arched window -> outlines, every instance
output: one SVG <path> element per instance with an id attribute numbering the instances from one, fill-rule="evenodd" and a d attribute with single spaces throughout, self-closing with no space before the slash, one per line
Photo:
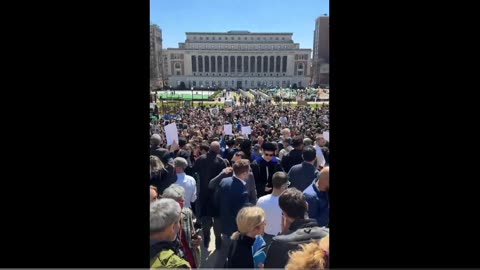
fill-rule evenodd
<path id="1" fill-rule="evenodd" d="M 216 72 L 216 60 L 215 56 L 211 56 L 211 72 Z"/>
<path id="2" fill-rule="evenodd" d="M 269 71 L 270 72 L 274 72 L 274 56 L 270 56 Z"/>
<path id="3" fill-rule="evenodd" d="M 197 71 L 196 64 L 196 56 L 191 56 L 192 68 L 192 72 L 196 72 Z"/>
<path id="4" fill-rule="evenodd" d="M 230 58 L 230 72 L 233 73 L 235 72 L 235 58 L 236 57 L 232 56 Z"/>
<path id="5" fill-rule="evenodd" d="M 275 64 L 276 68 L 276 72 L 280 72 L 280 65 L 281 57 L 279 56 L 276 57 L 276 62 Z"/>
<path id="6" fill-rule="evenodd" d="M 202 56 L 198 56 L 198 70 L 199 72 L 203 72 L 203 58 Z"/>
<path id="7" fill-rule="evenodd" d="M 250 58 L 250 72 L 255 72 L 255 58 L 256 57 L 252 56 Z"/>
<path id="8" fill-rule="evenodd" d="M 282 59 L 282 72 L 286 72 L 287 68 L 287 56 L 283 56 Z"/>
<path id="9" fill-rule="evenodd" d="M 175 69 L 180 69 L 180 63 L 175 63 Z"/>
<path id="10" fill-rule="evenodd" d="M 222 72 L 222 57 L 220 56 L 217 57 L 217 61 L 218 71 L 216 72 Z"/>
<path id="11" fill-rule="evenodd" d="M 265 56 L 263 58 L 263 72 L 268 72 L 268 58 L 269 57 Z"/>
<path id="12" fill-rule="evenodd" d="M 209 62 L 209 57 L 207 56 L 204 57 L 205 65 L 204 63 L 205 67 L 205 72 L 209 72 L 209 65 L 210 67 Z"/>
<path id="13" fill-rule="evenodd" d="M 260 72 L 262 71 L 262 67 L 261 62 L 262 58 L 261 56 L 257 56 L 257 68 L 256 72 Z"/>

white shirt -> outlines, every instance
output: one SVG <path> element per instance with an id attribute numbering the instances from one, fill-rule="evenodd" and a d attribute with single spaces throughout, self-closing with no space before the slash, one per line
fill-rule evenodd
<path id="1" fill-rule="evenodd" d="M 323 167 L 324 167 L 326 162 L 322 151 L 320 145 L 319 147 L 316 143 L 314 147 L 316 151 L 316 156 L 318 164 L 319 165 Z"/>
<path id="2" fill-rule="evenodd" d="M 263 196 L 258 199 L 257 206 L 263 209 L 265 213 L 265 219 L 266 223 L 265 232 L 270 235 L 276 235 L 281 232 L 282 216 L 282 211 L 279 206 L 279 196 L 274 196 L 271 194 Z"/>
<path id="3" fill-rule="evenodd" d="M 283 115 L 280 119 L 280 124 L 281 122 L 284 126 L 287 122 L 287 118 L 284 116 Z"/>
<path id="4" fill-rule="evenodd" d="M 185 196 L 184 207 L 191 208 L 191 203 L 196 201 L 195 200 L 197 199 L 196 190 L 196 182 L 194 178 L 184 173 L 177 173 L 177 179 L 176 184 L 180 185 L 181 186 L 185 189 Z"/>

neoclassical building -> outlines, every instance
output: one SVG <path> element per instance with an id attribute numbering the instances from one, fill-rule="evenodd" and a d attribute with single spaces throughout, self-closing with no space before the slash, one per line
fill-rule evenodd
<path id="1" fill-rule="evenodd" d="M 230 31 L 228 32 L 187 32 L 185 43 L 179 43 L 179 48 L 169 48 L 165 50 L 165 56 L 168 64 L 164 66 L 164 71 L 167 75 L 170 86 L 179 86 L 183 81 L 187 88 L 194 87 L 203 87 L 240 88 L 244 89 L 262 87 L 288 87 L 294 84 L 305 87 L 309 85 L 311 57 L 311 49 L 301 49 L 299 44 L 292 40 L 293 33 L 253 33 L 246 31 Z"/>

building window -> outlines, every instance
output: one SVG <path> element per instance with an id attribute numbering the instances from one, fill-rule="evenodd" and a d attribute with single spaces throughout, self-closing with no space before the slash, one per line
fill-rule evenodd
<path id="1" fill-rule="evenodd" d="M 180 64 L 179 63 L 175 63 L 175 68 L 178 69 L 180 68 Z"/>
<path id="2" fill-rule="evenodd" d="M 256 57 L 252 56 L 250 58 L 250 72 L 255 72 L 255 58 Z"/>
<path id="3" fill-rule="evenodd" d="M 211 72 L 216 72 L 216 60 L 215 56 L 211 56 Z"/>
<path id="4" fill-rule="evenodd" d="M 231 40 L 234 40 L 234 37 L 231 37 Z"/>
<path id="5" fill-rule="evenodd" d="M 248 62 L 249 58 L 248 56 L 244 56 L 243 71 L 244 72 L 248 72 Z"/>
<path id="6" fill-rule="evenodd" d="M 303 75 L 303 71 L 298 71 L 298 76 L 302 76 Z"/>
<path id="7" fill-rule="evenodd" d="M 222 57 L 220 56 L 217 57 L 217 61 L 218 71 L 216 72 L 222 72 Z"/>
<path id="8" fill-rule="evenodd" d="M 246 38 L 245 36 L 244 40 L 248 40 L 247 36 Z"/>
<path id="9" fill-rule="evenodd" d="M 281 40 L 285 40 L 284 36 L 283 38 L 282 36 Z"/>
<path id="10" fill-rule="evenodd" d="M 301 62 L 298 67 L 298 69 L 303 69 L 303 64 Z"/>
<path id="11" fill-rule="evenodd" d="M 195 36 L 192 38 L 195 40 L 198 38 Z M 195 82 L 194 83 L 195 85 Z"/>
<path id="12" fill-rule="evenodd" d="M 268 72 L 268 58 L 269 57 L 265 56 L 263 58 L 263 70 L 264 74 L 266 72 Z"/>
<path id="13" fill-rule="evenodd" d="M 198 56 L 198 72 L 203 72 L 203 58 L 202 56 Z"/>
<path id="14" fill-rule="evenodd" d="M 238 36 L 237 40 L 241 40 L 240 36 L 239 38 Z"/>
<path id="15" fill-rule="evenodd" d="M 233 88 L 233 86 L 235 86 L 234 80 L 230 81 L 233 83 L 231 84 Z"/>
<path id="16" fill-rule="evenodd" d="M 279 40 L 278 36 L 277 38 L 276 36 L 275 40 Z"/>
<path id="17" fill-rule="evenodd" d="M 203 40 L 203 37 L 198 38 L 201 40 Z"/>
<path id="18" fill-rule="evenodd" d="M 235 72 L 235 58 L 236 57 L 232 56 L 230 58 L 230 72 L 233 73 Z"/>
<path id="19" fill-rule="evenodd" d="M 261 56 L 257 56 L 257 61 L 256 65 L 257 67 L 256 72 L 262 72 L 261 67 L 262 67 L 261 62 L 262 58 Z"/>
<path id="20" fill-rule="evenodd" d="M 229 59 L 228 56 L 224 56 L 224 71 L 222 72 L 229 72 L 229 61 L 228 63 Z"/>
<path id="21" fill-rule="evenodd" d="M 283 56 L 282 59 L 282 72 L 286 72 L 287 68 L 287 56 Z M 285 74 L 284 75 L 285 77 Z"/>
<path id="22" fill-rule="evenodd" d="M 205 72 L 209 72 L 210 71 L 209 67 L 210 67 L 209 61 L 209 57 L 207 56 L 205 56 L 204 59 Z"/>
<path id="23" fill-rule="evenodd" d="M 270 72 L 274 72 L 274 56 L 270 56 L 269 71 Z"/>
<path id="24" fill-rule="evenodd" d="M 176 71 L 176 75 L 179 76 L 180 74 L 181 76 L 180 71 Z"/>
<path id="25" fill-rule="evenodd" d="M 196 56 L 191 56 L 192 66 L 192 72 L 196 72 L 197 68 L 196 70 Z"/>
<path id="26" fill-rule="evenodd" d="M 209 40 L 209 37 L 206 37 L 206 40 Z"/>
<path id="27" fill-rule="evenodd" d="M 246 79 L 244 83 L 245 87 L 248 87 L 248 81 Z"/>
<path id="28" fill-rule="evenodd" d="M 193 81 L 193 87 L 196 87 L 196 81 Z"/>
<path id="29" fill-rule="evenodd" d="M 241 56 L 237 56 L 237 67 L 236 71 L 238 72 L 242 72 L 242 58 Z"/>

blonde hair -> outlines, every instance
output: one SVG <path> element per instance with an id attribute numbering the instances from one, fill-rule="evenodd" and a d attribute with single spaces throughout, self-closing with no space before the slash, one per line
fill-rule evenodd
<path id="1" fill-rule="evenodd" d="M 151 155 L 150 158 L 150 167 L 152 172 L 156 172 L 163 169 L 164 167 L 164 165 L 160 159 L 156 156 Z"/>
<path id="2" fill-rule="evenodd" d="M 296 251 L 290 252 L 289 256 L 289 260 L 285 268 L 287 270 L 317 269 L 320 270 L 328 269 L 328 251 L 324 248 L 328 249 L 329 243 L 329 234 L 327 236 L 318 241 L 316 241 L 306 244 L 300 245 L 301 249 Z"/>
<path id="3" fill-rule="evenodd" d="M 255 206 L 245 207 L 240 210 L 237 215 L 236 220 L 238 231 L 232 234 L 231 240 L 237 240 L 241 234 L 245 234 L 253 230 L 263 222 L 265 221 L 265 213 L 263 209 L 259 207 Z"/>

